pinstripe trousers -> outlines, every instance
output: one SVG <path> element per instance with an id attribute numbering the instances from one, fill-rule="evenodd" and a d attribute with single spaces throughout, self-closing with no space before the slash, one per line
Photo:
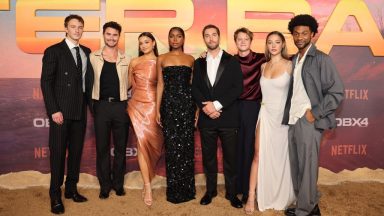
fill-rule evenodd
<path id="1" fill-rule="evenodd" d="M 86 127 L 86 118 L 85 105 L 84 107 L 84 111 L 80 120 L 74 120 L 64 119 L 64 123 L 61 125 L 56 124 L 50 116 L 49 142 L 50 156 L 50 166 L 51 176 L 49 193 L 51 198 L 60 198 L 61 194 L 61 188 L 64 178 L 65 165 L 66 155 L 67 157 L 67 175 L 65 185 L 65 190 L 69 192 L 73 192 L 77 190 L 76 186 L 79 179 L 80 165 L 83 148 L 84 138 Z M 67 154 L 67 149 L 68 151 L 68 157 Z"/>

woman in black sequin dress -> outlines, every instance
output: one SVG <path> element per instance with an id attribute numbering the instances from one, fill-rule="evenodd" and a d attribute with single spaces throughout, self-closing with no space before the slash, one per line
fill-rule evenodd
<path id="1" fill-rule="evenodd" d="M 169 32 L 168 40 L 170 48 L 170 52 L 159 56 L 157 62 L 158 79 L 157 94 L 157 122 L 162 126 L 164 136 L 167 185 L 166 195 L 169 202 L 176 203 L 186 202 L 195 198 L 194 161 L 194 127 L 195 111 L 196 107 L 192 99 L 191 90 L 191 85 L 192 69 L 194 61 L 193 57 L 184 53 L 183 48 L 185 35 L 183 30 L 178 27 L 173 27 Z"/>

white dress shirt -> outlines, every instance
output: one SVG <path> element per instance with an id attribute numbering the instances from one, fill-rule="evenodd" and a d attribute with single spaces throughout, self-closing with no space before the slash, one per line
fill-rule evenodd
<path id="1" fill-rule="evenodd" d="M 214 58 L 208 51 L 206 59 L 207 63 L 207 74 L 210 82 L 212 86 L 213 86 L 215 82 L 218 69 L 221 59 L 223 52 L 223 51 L 221 48 L 219 52 Z M 222 106 L 220 102 L 216 100 L 217 101 L 213 101 L 213 104 L 216 110 L 219 111 L 221 110 L 223 106 Z"/>
<path id="2" fill-rule="evenodd" d="M 289 116 L 289 123 L 290 125 L 294 125 L 297 121 L 299 118 L 303 117 L 307 109 L 311 109 L 311 105 L 310 100 L 304 86 L 302 78 L 302 68 L 308 51 L 312 45 L 312 43 L 303 56 L 299 62 L 299 58 L 298 56 L 295 63 L 295 67 L 293 73 L 294 78 L 293 87 L 293 94 L 291 100 L 291 106 Z"/>

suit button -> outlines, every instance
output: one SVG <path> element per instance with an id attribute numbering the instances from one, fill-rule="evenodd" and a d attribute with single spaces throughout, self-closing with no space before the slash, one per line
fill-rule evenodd
<path id="1" fill-rule="evenodd" d="M 70 87 L 72 85 L 68 83 L 67 86 Z"/>
<path id="2" fill-rule="evenodd" d="M 63 73 L 66 75 L 68 75 L 68 72 Z"/>

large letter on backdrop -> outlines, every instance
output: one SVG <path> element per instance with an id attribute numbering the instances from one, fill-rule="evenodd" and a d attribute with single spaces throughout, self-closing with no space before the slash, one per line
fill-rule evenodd
<path id="1" fill-rule="evenodd" d="M 72 10 L 81 11 L 100 10 L 100 4 L 99 0 L 88 0 L 84 1 L 72 0 L 54 0 L 56 1 L 38 0 L 33 1 L 29 0 L 18 0 L 16 3 L 16 41 L 20 49 L 27 53 L 42 53 L 45 48 L 61 40 L 57 38 L 36 38 L 36 32 L 64 32 L 64 18 L 66 17 L 50 16 L 40 17 L 35 15 L 37 11 L 61 11 L 65 10 L 72 11 Z M 84 16 L 85 24 L 84 31 L 94 31 L 98 32 L 100 25 L 98 17 L 94 17 Z M 88 45 L 91 49 L 95 49 L 99 47 L 100 39 L 85 39 L 82 39 L 82 43 Z"/>
<path id="2" fill-rule="evenodd" d="M 242 26 L 249 28 L 253 33 L 265 33 L 273 31 L 280 31 L 286 33 L 288 33 L 288 23 L 290 18 L 298 14 L 311 14 L 311 9 L 309 3 L 304 0 L 292 0 L 288 1 L 284 0 L 276 0 L 272 1 L 268 0 L 261 0 L 257 1 L 251 0 L 228 0 L 227 8 L 228 12 L 227 21 L 228 19 L 228 39 L 232 35 L 236 29 Z M 255 37 L 252 48 L 255 51 L 263 53 L 265 44 L 265 37 L 259 38 Z M 288 50 L 293 53 L 296 49 L 293 44 L 289 34 L 285 34 L 286 38 L 287 38 Z M 252 19 L 246 18 L 246 13 L 256 13 L 263 18 L 254 18 Z M 228 46 L 229 50 L 236 50 L 235 44 L 229 41 Z M 292 16 L 287 17 L 286 14 L 291 14 Z"/>
<path id="3" fill-rule="evenodd" d="M 127 43 L 125 43 L 125 37 L 120 37 L 119 46 L 122 49 L 129 46 L 130 50 L 137 50 L 137 35 L 142 32 L 152 32 L 156 37 L 167 38 L 166 36 L 170 27 L 179 26 L 185 30 L 191 27 L 193 23 L 194 13 L 194 9 L 192 1 L 188 0 L 165 0 L 161 1 L 143 0 L 138 1 L 136 0 L 123 1 L 119 0 L 108 0 L 106 7 L 106 20 L 113 20 L 122 24 L 123 28 L 123 33 L 135 33 L 127 35 Z M 137 53 L 128 53 L 131 55 L 137 55 Z M 131 49 L 133 45 L 135 45 L 135 49 Z"/>
<path id="4" fill-rule="evenodd" d="M 319 49 L 327 53 L 329 53 L 333 45 L 358 46 L 369 46 L 375 56 L 384 56 L 384 41 L 373 18 L 372 17 L 370 12 L 363 0 L 340 0 L 330 17 L 328 22 L 321 34 L 316 44 Z M 361 30 L 360 32 L 352 32 L 342 31 L 342 28 L 348 16 L 354 16 Z"/>
<path id="5" fill-rule="evenodd" d="M 0 0 L 0 10 L 10 10 L 10 0 Z"/>

